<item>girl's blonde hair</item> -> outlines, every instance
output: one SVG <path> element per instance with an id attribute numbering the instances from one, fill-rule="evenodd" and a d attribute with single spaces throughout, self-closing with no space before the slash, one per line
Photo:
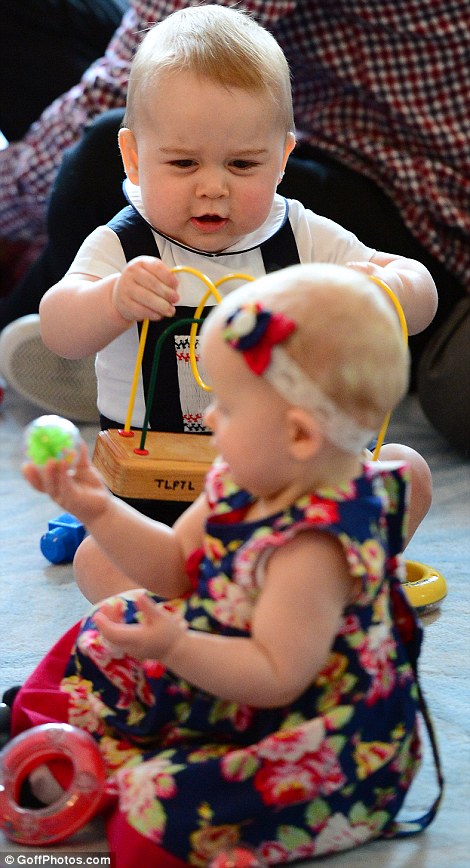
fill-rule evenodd
<path id="1" fill-rule="evenodd" d="M 332 264 L 314 263 L 293 266 L 268 275 L 235 291 L 225 298 L 220 308 L 220 316 L 244 301 L 258 301 L 268 310 L 285 314 L 297 323 L 297 328 L 282 344 L 283 349 L 334 404 L 363 428 L 378 431 L 386 414 L 395 407 L 407 391 L 409 372 L 409 353 L 401 328 L 398 315 L 387 293 L 365 275 L 346 267 Z"/>
<path id="2" fill-rule="evenodd" d="M 294 122 L 289 68 L 282 50 L 272 35 L 247 14 L 232 8 L 213 5 L 187 7 L 175 12 L 149 30 L 139 47 L 132 63 L 128 87 L 127 104 L 124 125 L 132 129 L 136 123 L 142 99 L 148 98 L 148 88 L 155 85 L 159 77 L 169 73 L 189 70 L 197 76 L 206 78 L 227 88 L 238 88 L 266 95 L 271 102 L 286 133 L 294 130 Z"/>

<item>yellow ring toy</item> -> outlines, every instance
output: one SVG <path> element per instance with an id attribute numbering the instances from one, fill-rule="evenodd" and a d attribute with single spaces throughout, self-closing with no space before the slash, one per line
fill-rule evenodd
<path id="1" fill-rule="evenodd" d="M 411 605 L 419 612 L 423 613 L 430 612 L 439 606 L 440 602 L 447 596 L 447 583 L 443 575 L 432 566 L 418 562 L 408 560 L 406 563 L 406 580 L 402 586 Z"/>

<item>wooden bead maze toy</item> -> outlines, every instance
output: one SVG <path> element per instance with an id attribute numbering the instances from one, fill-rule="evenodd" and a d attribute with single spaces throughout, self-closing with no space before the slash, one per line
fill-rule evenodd
<path id="1" fill-rule="evenodd" d="M 222 300 L 217 287 L 233 279 L 254 280 L 250 275 L 236 273 L 227 275 L 214 283 L 204 274 L 193 268 L 183 266 L 174 268 L 173 272 L 186 272 L 195 275 L 207 286 L 193 318 L 180 319 L 171 323 L 160 336 L 156 344 L 150 376 L 146 412 L 138 447 L 134 444 L 139 433 L 130 429 L 139 377 L 150 321 L 145 320 L 142 326 L 125 425 L 123 429 L 110 429 L 100 432 L 96 440 L 93 461 L 102 474 L 107 485 L 114 494 L 131 499 L 151 499 L 190 502 L 194 500 L 203 489 L 206 473 L 215 457 L 215 453 L 208 436 L 199 434 L 158 432 L 149 430 L 150 411 L 154 397 L 160 356 L 163 343 L 171 333 L 184 324 L 191 324 L 189 350 L 191 370 L 198 385 L 205 391 L 210 391 L 210 387 L 203 382 L 198 371 L 196 357 L 196 339 L 198 326 L 202 321 L 200 317 L 209 297 L 213 295 L 218 303 Z"/>

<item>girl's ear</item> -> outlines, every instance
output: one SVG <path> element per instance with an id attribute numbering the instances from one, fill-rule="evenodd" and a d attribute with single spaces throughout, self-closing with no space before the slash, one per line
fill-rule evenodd
<path id="1" fill-rule="evenodd" d="M 137 143 L 133 132 L 127 128 L 120 128 L 118 136 L 119 146 L 124 167 L 127 176 L 130 182 L 136 185 L 139 185 L 138 160 L 138 152 Z"/>
<path id="2" fill-rule="evenodd" d="M 324 436 L 318 424 L 312 415 L 304 409 L 297 407 L 289 407 L 287 412 L 288 418 L 289 446 L 291 455 L 299 461 L 306 461 L 311 459 L 318 454 L 324 443 Z"/>

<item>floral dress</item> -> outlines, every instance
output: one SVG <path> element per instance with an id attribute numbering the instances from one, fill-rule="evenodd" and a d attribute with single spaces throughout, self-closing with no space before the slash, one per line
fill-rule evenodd
<path id="1" fill-rule="evenodd" d="M 60 688 L 67 695 L 68 721 L 91 732 L 98 742 L 109 773 L 108 793 L 115 798 L 130 828 L 186 864 L 207 866 L 218 851 L 239 842 L 252 846 L 266 864 L 279 864 L 347 849 L 379 836 L 396 833 L 395 818 L 419 766 L 418 691 L 415 670 L 421 636 L 414 615 L 401 590 L 399 574 L 407 494 L 407 469 L 399 464 L 382 465 L 365 463 L 361 476 L 345 486 L 325 489 L 299 499 L 292 507 L 268 520 L 244 522 L 244 514 L 252 501 L 250 495 L 234 486 L 224 464 L 215 465 L 207 480 L 207 493 L 213 510 L 207 523 L 203 549 L 188 560 L 193 589 L 185 598 L 160 603 L 182 613 L 193 629 L 235 636 L 249 635 L 252 613 L 263 582 L 263 563 L 268 553 L 308 527 L 334 534 L 343 547 L 352 575 L 361 581 L 358 599 L 344 611 L 330 655 L 313 683 L 290 706 L 264 709 L 219 699 L 192 686 L 155 660 L 140 662 L 127 656 L 114 657 L 94 626 L 93 612 L 82 624 Z M 100 606 L 114 607 L 128 623 L 137 617 L 132 591 L 106 601 Z"/>

